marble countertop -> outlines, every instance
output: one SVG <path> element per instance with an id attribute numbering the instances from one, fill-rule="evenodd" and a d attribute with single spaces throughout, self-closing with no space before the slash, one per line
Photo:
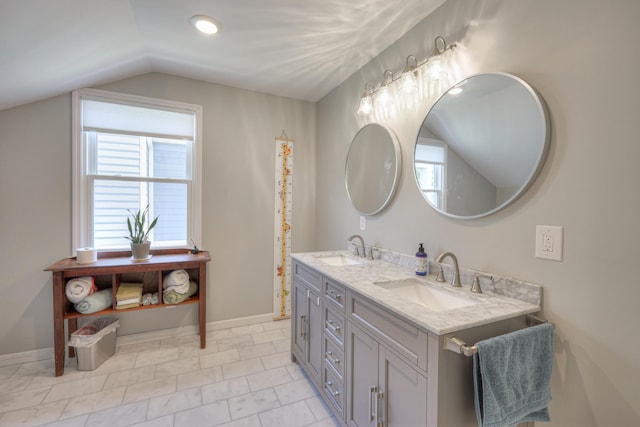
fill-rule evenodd
<path id="1" fill-rule="evenodd" d="M 457 331 L 539 311 L 541 306 L 489 292 L 475 294 L 470 291 L 470 283 L 463 282 L 462 287 L 453 287 L 447 282 L 437 282 L 434 275 L 423 278 L 416 275 L 412 270 L 380 260 L 367 260 L 354 256 L 347 251 L 328 251 L 324 252 L 297 253 L 290 255 L 296 260 L 319 271 L 326 276 L 342 284 L 348 288 L 427 330 L 438 335 L 450 334 Z M 399 296 L 391 289 L 386 289 L 374 283 L 379 282 L 407 279 L 418 278 L 428 287 L 434 287 L 478 302 L 473 305 L 442 311 L 433 311 L 413 301 Z M 360 264 L 341 266 L 333 266 L 322 261 L 322 257 L 337 255 L 365 262 Z"/>

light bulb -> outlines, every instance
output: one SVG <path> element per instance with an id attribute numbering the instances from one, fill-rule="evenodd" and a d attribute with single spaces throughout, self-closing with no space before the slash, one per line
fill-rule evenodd
<path id="1" fill-rule="evenodd" d="M 372 112 L 373 108 L 373 101 L 371 96 L 370 95 L 366 95 L 361 98 L 361 99 L 359 108 L 357 113 L 362 116 L 367 116 Z"/>
<path id="2" fill-rule="evenodd" d="M 441 58 L 437 57 L 431 58 L 428 63 L 429 69 L 429 74 L 430 79 L 435 80 L 441 80 L 446 78 L 447 74 L 444 69 Z"/>
<path id="3" fill-rule="evenodd" d="M 389 104 L 391 100 L 391 95 L 390 97 L 388 85 L 384 85 L 379 88 L 379 89 L 377 93 L 377 97 L 376 101 L 381 107 L 385 107 Z"/>
<path id="4" fill-rule="evenodd" d="M 217 33 L 221 28 L 220 24 L 216 23 L 214 19 L 208 16 L 204 15 L 195 15 L 190 18 L 190 21 L 193 26 L 201 32 L 209 35 Z"/>
<path id="5" fill-rule="evenodd" d="M 402 92 L 408 94 L 412 93 L 417 90 L 417 82 L 414 74 L 412 70 L 406 70 L 401 76 L 400 81 L 400 85 Z"/>

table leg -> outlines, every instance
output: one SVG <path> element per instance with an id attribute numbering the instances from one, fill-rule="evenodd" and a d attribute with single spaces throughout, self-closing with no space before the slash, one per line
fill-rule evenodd
<path id="1" fill-rule="evenodd" d="M 61 376 L 64 372 L 65 350 L 64 323 L 63 313 L 65 301 L 64 300 L 64 288 L 62 272 L 53 272 L 53 316 L 54 338 L 54 346 L 55 376 Z"/>
<path id="2" fill-rule="evenodd" d="M 200 343 L 202 349 L 206 348 L 206 276 L 206 263 L 202 262 L 204 263 L 200 263 L 199 274 L 199 325 Z"/>
<path id="3" fill-rule="evenodd" d="M 70 341 L 71 335 L 71 334 L 77 330 L 77 320 L 76 318 L 72 318 L 67 320 L 68 328 L 68 338 Z M 75 357 L 75 351 L 74 347 L 69 346 L 68 349 L 69 357 L 71 358 Z"/>

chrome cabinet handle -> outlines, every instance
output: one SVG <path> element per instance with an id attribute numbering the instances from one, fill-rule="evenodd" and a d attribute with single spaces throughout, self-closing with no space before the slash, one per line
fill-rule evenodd
<path id="1" fill-rule="evenodd" d="M 340 363 L 340 359 L 336 358 L 333 358 L 333 354 L 332 351 L 328 351 L 325 353 L 325 357 L 329 360 L 331 361 L 332 360 L 334 364 L 338 364 Z"/>
<path id="2" fill-rule="evenodd" d="M 330 381 L 326 381 L 325 386 L 330 393 L 331 394 L 335 397 L 339 396 L 341 393 L 342 392 L 333 390 L 331 386 L 334 384 Z"/>
<path id="3" fill-rule="evenodd" d="M 332 290 L 329 290 L 328 292 L 331 296 L 337 300 L 341 299 L 342 297 L 342 295 L 340 294 L 338 294 Z"/>
<path id="4" fill-rule="evenodd" d="M 332 320 L 327 320 L 327 326 L 334 332 L 336 332 L 340 330 L 341 329 L 340 326 L 334 326 Z"/>
<path id="5" fill-rule="evenodd" d="M 375 418 L 376 420 L 377 415 L 373 411 L 373 406 L 372 402 L 374 398 L 377 394 L 376 392 L 378 387 L 374 386 L 370 386 L 372 387 L 369 387 L 369 415 L 370 417 L 369 422 L 374 421 Z M 377 403 L 375 404 L 376 408 L 376 413 L 377 411 Z"/>
<path id="6" fill-rule="evenodd" d="M 384 427 L 384 422 L 385 421 L 381 420 L 380 413 L 380 407 L 379 402 L 383 397 L 383 392 L 376 392 L 375 395 L 376 395 L 375 400 L 375 426 L 378 427 Z"/>
<path id="7" fill-rule="evenodd" d="M 304 340 L 305 334 L 305 316 L 303 315 L 301 316 L 300 317 L 300 335 Z"/>

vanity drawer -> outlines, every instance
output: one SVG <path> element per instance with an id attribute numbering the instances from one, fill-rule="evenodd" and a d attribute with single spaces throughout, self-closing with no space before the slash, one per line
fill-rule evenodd
<path id="1" fill-rule="evenodd" d="M 325 336 L 325 355 L 324 353 L 325 362 L 335 369 L 335 370 L 339 375 L 342 379 L 344 376 L 344 353 L 343 349 L 336 344 L 334 342 L 332 339 Z"/>
<path id="2" fill-rule="evenodd" d="M 344 343 L 344 331 L 345 323 L 344 316 L 334 311 L 327 306 L 326 305 L 324 309 L 325 313 L 325 332 L 331 335 L 340 345 L 343 349 Z"/>
<path id="3" fill-rule="evenodd" d="M 323 391 L 328 400 L 339 419 L 343 419 L 345 397 L 344 388 L 344 382 L 338 378 L 338 377 L 331 367 L 325 365 L 323 368 L 322 380 L 323 384 Z"/>
<path id="4" fill-rule="evenodd" d="M 323 280 L 324 296 L 326 300 L 333 304 L 335 308 L 339 309 L 342 313 L 345 311 L 345 288 L 337 283 L 329 279 L 325 278 Z"/>
<path id="5" fill-rule="evenodd" d="M 426 372 L 427 366 L 427 357 L 428 335 L 415 325 L 372 303 L 349 292 L 347 298 L 348 315 L 354 322 L 377 336 L 388 344 L 401 356 Z"/>
<path id="6" fill-rule="evenodd" d="M 315 271 L 297 262 L 294 262 L 293 269 L 293 273 L 295 277 L 302 280 L 304 284 L 314 290 L 319 294 L 321 294 L 322 282 L 322 276 Z"/>

